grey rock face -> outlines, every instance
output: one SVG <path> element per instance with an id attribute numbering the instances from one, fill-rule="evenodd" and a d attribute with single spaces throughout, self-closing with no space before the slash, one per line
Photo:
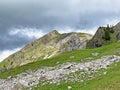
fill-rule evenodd
<path id="1" fill-rule="evenodd" d="M 74 79 L 71 79 L 64 76 L 66 75 L 70 75 L 68 74 L 73 73 L 79 70 L 85 71 L 79 74 L 79 77 L 85 77 L 86 73 L 87 74 L 89 78 L 88 77 L 88 81 L 89 79 L 93 79 L 95 77 L 91 76 L 90 77 L 90 73 L 94 73 L 101 69 L 105 69 L 110 65 L 116 62 L 120 62 L 120 56 L 112 55 L 108 55 L 110 56 L 106 56 L 102 57 L 99 59 L 92 61 L 84 63 L 79 63 L 71 62 L 73 63 L 68 62 L 60 65 L 58 65 L 54 67 L 47 67 L 41 68 L 35 71 L 29 70 L 20 74 L 19 74 L 15 77 L 9 77 L 6 79 L 0 79 L 0 90 L 13 90 L 17 88 L 21 89 L 23 87 L 30 87 L 38 84 L 42 81 L 47 80 L 43 85 L 55 83 L 58 83 L 63 80 L 68 81 L 76 81 L 83 82 L 85 81 L 79 78 L 77 78 L 76 73 L 73 78 Z M 102 73 L 104 74 L 104 75 L 108 73 L 106 72 Z"/>
<path id="2" fill-rule="evenodd" d="M 60 45 L 60 51 L 64 52 L 62 51 L 66 52 L 64 51 L 70 51 L 82 49 L 86 47 L 86 44 L 88 39 L 81 40 L 81 39 L 77 34 L 73 34 L 69 36 L 64 39 L 59 41 Z"/>

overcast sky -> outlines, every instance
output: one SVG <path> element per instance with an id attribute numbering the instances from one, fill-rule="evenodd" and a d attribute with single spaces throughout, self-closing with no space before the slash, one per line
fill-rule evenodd
<path id="1" fill-rule="evenodd" d="M 55 29 L 62 33 L 67 32 L 75 31 L 80 32 L 85 32 L 89 33 L 94 34 L 98 27 L 104 25 L 111 24 L 113 25 L 120 21 L 120 0 L 0 0 L 0 60 L 2 60 L 12 53 L 18 50 L 23 47 L 27 43 L 40 37 L 52 30 Z"/>

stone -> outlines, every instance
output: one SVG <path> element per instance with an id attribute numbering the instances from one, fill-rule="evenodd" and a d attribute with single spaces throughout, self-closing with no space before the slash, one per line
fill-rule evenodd
<path id="1" fill-rule="evenodd" d="M 24 86 L 19 83 L 15 85 L 12 89 L 13 90 L 23 90 Z"/>
<path id="2" fill-rule="evenodd" d="M 61 63 L 59 62 L 59 61 L 55 63 L 57 64 Z"/>
<path id="3" fill-rule="evenodd" d="M 84 82 L 84 80 L 80 80 L 80 82 Z"/>
<path id="4" fill-rule="evenodd" d="M 75 57 L 74 56 L 70 56 L 70 59 L 74 59 Z"/>
<path id="5" fill-rule="evenodd" d="M 108 72 L 103 72 L 104 75 L 108 74 L 106 73 Z"/>
<path id="6" fill-rule="evenodd" d="M 73 88 L 70 86 L 68 86 L 68 90 L 71 90 Z"/>
<path id="7" fill-rule="evenodd" d="M 98 56 L 100 54 L 96 52 L 91 54 L 93 55 L 91 56 Z"/>

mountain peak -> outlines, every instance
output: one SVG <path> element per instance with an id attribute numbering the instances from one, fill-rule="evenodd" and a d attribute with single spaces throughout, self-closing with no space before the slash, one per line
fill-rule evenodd
<path id="1" fill-rule="evenodd" d="M 47 43 L 55 38 L 56 38 L 61 34 L 57 32 L 59 31 L 55 30 L 54 30 L 45 35 L 41 38 L 38 40 L 43 40 L 41 42 L 45 44 L 47 44 Z"/>
<path id="2" fill-rule="evenodd" d="M 52 30 L 52 31 L 47 34 L 61 34 L 56 30 Z"/>

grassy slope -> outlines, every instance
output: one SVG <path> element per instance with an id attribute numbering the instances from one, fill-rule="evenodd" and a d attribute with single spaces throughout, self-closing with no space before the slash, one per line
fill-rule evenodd
<path id="1" fill-rule="evenodd" d="M 64 82 L 62 82 L 58 85 L 56 84 L 46 85 L 44 86 L 38 85 L 32 89 L 35 90 L 67 90 L 67 87 L 70 86 L 73 88 L 70 90 L 120 90 L 120 62 L 117 63 L 112 65 L 111 64 L 110 68 L 106 69 L 103 69 L 96 73 L 99 75 L 99 74 L 103 74 L 100 76 L 98 76 L 92 80 L 86 81 L 84 83 L 74 82 L 76 83 L 71 82 L 67 82 L 67 83 L 63 81 Z M 114 43 L 109 45 L 96 49 L 91 49 L 93 52 L 96 51 L 100 53 L 102 53 L 97 57 L 96 58 L 103 56 L 103 55 L 114 54 L 118 55 L 118 52 L 120 52 L 120 43 Z M 103 75 L 104 72 L 108 72 L 107 73 L 106 75 Z"/>
<path id="2" fill-rule="evenodd" d="M 93 79 L 94 80 L 85 81 L 84 83 L 80 83 L 76 82 L 75 83 L 69 82 L 70 83 L 62 82 L 61 81 L 60 85 L 53 84 L 49 85 L 47 85 L 40 87 L 42 86 L 36 87 L 35 86 L 33 90 L 67 90 L 67 87 L 70 86 L 73 88 L 70 90 L 120 90 L 120 61 L 119 63 L 111 65 L 111 68 L 109 68 L 106 70 L 104 69 L 99 71 L 98 73 L 104 73 L 102 72 L 107 71 L 107 74 L 105 75 L 99 76 Z"/>
<path id="3" fill-rule="evenodd" d="M 116 42 L 118 43 L 113 43 L 109 45 L 104 46 L 99 48 L 91 49 L 78 50 L 76 51 L 63 53 L 58 56 L 55 57 L 50 59 L 42 60 L 40 59 L 36 62 L 30 63 L 26 65 L 19 67 L 14 68 L 3 72 L 1 73 L 0 74 L 0 78 L 7 78 L 9 76 L 13 76 L 25 71 L 29 69 L 34 69 L 32 70 L 45 66 L 53 66 L 57 65 L 57 63 L 58 61 L 60 65 L 61 64 L 67 62 L 86 62 L 87 60 L 88 59 L 84 60 L 82 59 L 86 58 L 91 57 L 94 59 L 100 58 L 101 56 L 113 54 L 117 54 L 118 51 L 120 51 L 120 42 Z M 99 55 L 95 57 L 90 54 L 94 53 L 96 52 L 100 53 Z M 74 59 L 70 59 L 70 56 L 74 56 L 75 57 Z"/>

